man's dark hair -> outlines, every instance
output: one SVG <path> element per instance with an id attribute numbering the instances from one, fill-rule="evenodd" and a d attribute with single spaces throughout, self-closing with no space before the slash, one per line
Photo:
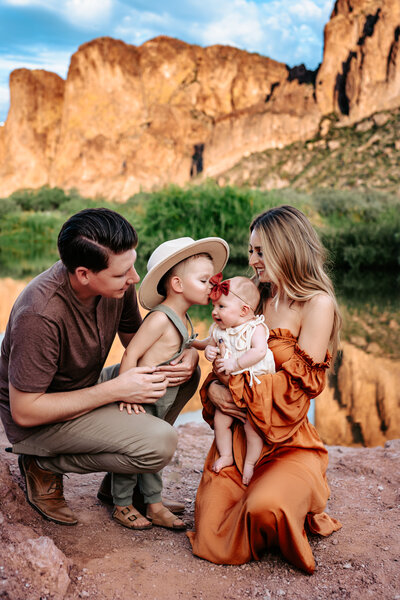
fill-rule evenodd
<path id="1" fill-rule="evenodd" d="M 70 217 L 64 224 L 58 236 L 58 248 L 61 259 L 69 272 L 74 273 L 77 267 L 83 266 L 96 273 L 108 267 L 110 253 L 119 254 L 136 247 L 138 240 L 136 231 L 125 218 L 116 212 L 105 208 L 94 208 L 92 209 L 85 209 Z"/>

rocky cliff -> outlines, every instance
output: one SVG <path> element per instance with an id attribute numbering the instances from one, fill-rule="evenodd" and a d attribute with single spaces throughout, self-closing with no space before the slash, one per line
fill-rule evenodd
<path id="1" fill-rule="evenodd" d="M 400 421 L 399 417 L 400 397 L 400 362 L 370 354 L 350 344 L 342 342 L 342 355 L 334 375 L 330 375 L 329 384 L 315 402 L 315 425 L 325 443 L 332 444 L 376 446 L 384 444 L 388 440 L 400 437 Z"/>
<path id="2" fill-rule="evenodd" d="M 284 64 L 230 47 L 218 46 L 203 48 L 166 37 L 159 37 L 137 47 L 109 38 L 96 39 L 80 47 L 72 57 L 66 82 L 53 73 L 23 70 L 14 71 L 10 76 L 11 108 L 5 125 L 0 131 L 0 195 L 7 195 L 17 188 L 39 186 L 47 183 L 65 188 L 76 187 L 81 193 L 123 200 L 139 190 L 162 186 L 170 182 L 181 184 L 201 173 L 211 177 L 228 169 L 244 155 L 269 148 L 282 147 L 297 140 L 305 140 L 317 134 L 323 116 L 335 112 L 340 123 L 354 122 L 378 111 L 400 105 L 400 6 L 398 0 L 338 0 L 325 30 L 324 59 L 317 73 L 312 73 L 301 67 L 290 69 Z"/>

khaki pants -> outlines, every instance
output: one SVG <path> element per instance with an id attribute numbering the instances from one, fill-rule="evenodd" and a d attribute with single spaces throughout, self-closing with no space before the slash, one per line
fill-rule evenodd
<path id="1" fill-rule="evenodd" d="M 191 379 L 180 387 L 175 400 L 163 420 L 146 413 L 128 415 L 127 411 L 121 412 L 115 403 L 101 407 L 71 421 L 39 427 L 37 432 L 25 439 L 13 445 L 13 453 L 38 456 L 42 467 L 51 471 L 62 474 L 72 472 L 77 473 L 106 472 L 127 474 L 142 473 L 154 473 L 159 471 L 171 460 L 177 444 L 177 432 L 172 426 L 183 407 L 195 392 L 199 381 L 200 371 L 198 367 Z M 99 381 L 105 381 L 118 375 L 119 364 L 103 370 Z"/>

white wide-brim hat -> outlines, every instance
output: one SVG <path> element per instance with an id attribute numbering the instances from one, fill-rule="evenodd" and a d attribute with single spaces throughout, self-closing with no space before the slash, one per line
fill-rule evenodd
<path id="1" fill-rule="evenodd" d="M 141 283 L 139 290 L 139 301 L 143 308 L 148 309 L 152 309 L 166 298 L 157 292 L 157 286 L 164 275 L 174 266 L 180 262 L 196 254 L 207 253 L 211 256 L 215 273 L 222 271 L 226 264 L 229 256 L 229 247 L 226 241 L 221 238 L 215 237 L 204 238 L 196 241 L 189 237 L 183 237 L 164 242 L 154 250 L 149 259 L 147 265 L 148 272 Z"/>

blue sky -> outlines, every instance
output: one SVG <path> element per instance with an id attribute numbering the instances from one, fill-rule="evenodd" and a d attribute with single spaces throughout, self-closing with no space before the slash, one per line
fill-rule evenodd
<path id="1" fill-rule="evenodd" d="M 11 71 L 17 68 L 44 69 L 58 73 L 62 78 L 66 77 L 71 56 L 82 43 L 101 36 L 110 36 L 132 44 L 138 45 L 158 35 L 164 34 L 203 46 L 215 44 L 227 44 L 264 55 L 292 66 L 303 63 L 310 69 L 316 68 L 322 59 L 324 25 L 329 19 L 335 0 L 0 0 L 0 123 L 5 121 L 9 105 L 8 77 Z"/>

